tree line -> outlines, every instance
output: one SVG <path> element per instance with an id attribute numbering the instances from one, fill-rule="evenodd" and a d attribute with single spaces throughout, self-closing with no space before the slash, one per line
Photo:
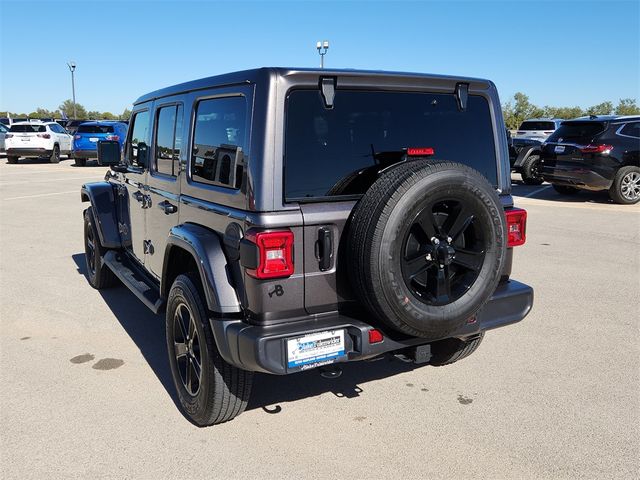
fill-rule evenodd
<path id="1" fill-rule="evenodd" d="M 640 109 L 637 105 L 635 99 L 628 98 L 624 99 L 620 99 L 616 106 L 609 100 L 585 109 L 577 106 L 573 107 L 556 107 L 548 106 L 540 107 L 531 103 L 528 96 L 521 92 L 517 92 L 512 99 L 502 106 L 504 120 L 507 128 L 515 131 L 524 120 L 534 118 L 551 118 L 570 119 L 583 116 L 594 115 L 608 115 L 612 114 L 621 115 L 640 115 Z"/>
<path id="2" fill-rule="evenodd" d="M 531 103 L 528 96 L 521 92 L 517 92 L 514 97 L 502 106 L 503 114 L 506 127 L 510 130 L 516 130 L 524 120 L 532 118 L 555 118 L 570 119 L 582 116 L 593 115 L 607 115 L 611 114 L 624 115 L 640 115 L 640 110 L 634 98 L 620 99 L 616 106 L 609 100 L 585 109 L 577 106 L 573 107 L 556 107 L 548 106 L 540 107 Z M 62 118 L 63 111 L 69 119 L 74 118 L 73 100 L 67 99 L 57 109 L 52 111 L 42 108 L 38 108 L 32 113 L 19 113 L 7 112 L 13 118 L 22 118 L 27 117 L 32 119 L 45 118 Z M 120 120 L 128 120 L 132 112 L 127 108 L 120 114 L 114 114 L 110 112 L 88 111 L 83 105 L 76 103 L 75 107 L 76 113 L 75 118 L 82 120 L 87 119 Z"/>
<path id="3" fill-rule="evenodd" d="M 35 119 L 50 118 L 59 119 L 63 118 L 63 111 L 67 118 L 71 119 L 75 118 L 81 120 L 97 119 L 104 120 L 129 120 L 131 112 L 127 107 L 121 114 L 116 114 L 107 111 L 103 112 L 91 110 L 88 111 L 82 104 L 76 103 L 75 108 L 76 115 L 74 117 L 74 105 L 72 99 L 67 99 L 55 110 L 50 110 L 43 108 L 37 108 L 34 112 L 26 113 L 2 112 L 7 114 L 13 118 L 24 118 Z"/>

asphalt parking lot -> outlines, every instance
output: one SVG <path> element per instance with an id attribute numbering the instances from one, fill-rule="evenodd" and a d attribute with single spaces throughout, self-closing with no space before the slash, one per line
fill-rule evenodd
<path id="1" fill-rule="evenodd" d="M 529 210 L 528 244 L 515 250 L 513 277 L 535 287 L 536 299 L 532 313 L 521 323 L 488 333 L 481 348 L 469 358 L 449 367 L 414 367 L 396 360 L 347 365 L 340 379 L 324 379 L 315 371 L 284 377 L 258 376 L 248 411 L 230 423 L 204 429 L 195 428 L 178 411 L 165 352 L 163 318 L 154 316 L 123 286 L 102 293 L 90 288 L 84 276 L 80 184 L 104 177 L 104 167 L 77 168 L 67 159 L 57 165 L 33 161 L 10 166 L 0 157 L 0 343 L 1 367 L 0 412 L 2 478 L 537 478 L 637 478 L 640 474 L 640 355 L 638 299 L 640 284 L 640 204 L 632 207 L 611 204 L 606 194 L 583 193 L 562 199 L 548 186 L 528 187 L 515 182 L 516 204 Z"/>

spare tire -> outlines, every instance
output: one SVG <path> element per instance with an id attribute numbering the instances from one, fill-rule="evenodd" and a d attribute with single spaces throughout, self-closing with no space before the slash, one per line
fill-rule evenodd
<path id="1" fill-rule="evenodd" d="M 397 165 L 383 173 L 363 196 L 351 214 L 346 255 L 351 283 L 358 298 L 372 314 L 391 327 L 406 334 L 434 339 L 447 337 L 474 316 L 494 292 L 502 272 L 506 250 L 506 231 L 504 211 L 496 191 L 478 171 L 459 163 L 416 160 Z"/>

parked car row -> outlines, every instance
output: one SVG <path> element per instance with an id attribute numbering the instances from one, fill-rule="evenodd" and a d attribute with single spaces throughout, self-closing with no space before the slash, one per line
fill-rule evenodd
<path id="1" fill-rule="evenodd" d="M 511 170 L 521 174 L 524 184 L 538 185 L 546 181 L 552 184 L 554 189 L 564 195 L 576 194 L 581 190 L 600 191 L 607 190 L 614 203 L 633 204 L 640 202 L 640 116 L 591 116 L 571 120 L 545 119 L 528 120 L 523 122 L 515 137 L 509 143 Z"/>
<path id="2" fill-rule="evenodd" d="M 15 122 L 7 129 L 4 125 L 0 125 L 1 138 L 2 142 L 1 146 L 6 152 L 8 163 L 15 164 L 20 157 L 33 158 L 48 158 L 51 163 L 59 163 L 61 154 L 67 155 L 74 158 L 77 166 L 85 166 L 87 159 L 97 158 L 97 145 L 99 141 L 104 140 L 118 141 L 121 149 L 128 129 L 127 123 L 116 121 L 79 121 L 78 126 L 74 125 L 75 131 L 73 135 L 58 123 L 53 121 L 38 121 Z"/>

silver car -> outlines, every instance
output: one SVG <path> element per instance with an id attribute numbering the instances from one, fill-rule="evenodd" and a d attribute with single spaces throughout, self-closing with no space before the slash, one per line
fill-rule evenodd
<path id="1" fill-rule="evenodd" d="M 523 122 L 518 129 L 514 138 L 538 140 L 542 142 L 556 130 L 564 120 L 560 119 L 553 119 L 541 118 L 539 119 L 528 119 Z"/>

